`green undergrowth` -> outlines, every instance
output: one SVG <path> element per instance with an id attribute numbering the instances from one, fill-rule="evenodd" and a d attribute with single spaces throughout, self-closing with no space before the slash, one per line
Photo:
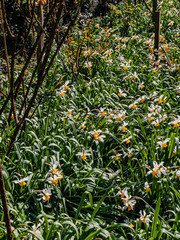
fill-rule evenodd
<path id="1" fill-rule="evenodd" d="M 180 170 L 179 131 L 180 121 L 179 44 L 178 15 L 179 9 L 179 1 L 160 1 L 161 23 L 159 60 L 155 62 L 154 53 L 154 27 L 151 14 L 144 5 L 128 5 L 124 3 L 111 7 L 110 13 L 102 18 L 90 19 L 80 15 L 79 21 L 59 53 L 40 93 L 43 98 L 35 114 L 27 120 L 26 129 L 22 130 L 9 157 L 4 158 L 13 125 L 5 128 L 6 122 L 6 115 L 2 116 L 0 130 L 2 139 L 0 144 L 3 171 L 13 231 L 14 239 L 76 240 L 109 239 L 146 239 L 151 240 L 158 239 L 180 239 L 180 194 L 179 190 L 180 182 Z M 6 234 L 3 212 L 1 207 L 0 238 L 5 240 Z M 31 78 L 32 69 L 28 70 L 26 77 Z M 151 3 L 147 2 L 151 9 Z"/>

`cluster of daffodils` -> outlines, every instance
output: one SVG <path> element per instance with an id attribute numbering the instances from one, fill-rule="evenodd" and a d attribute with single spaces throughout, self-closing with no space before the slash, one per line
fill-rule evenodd
<path id="1" fill-rule="evenodd" d="M 50 170 L 49 173 L 51 175 L 47 180 L 50 184 L 54 184 L 53 185 L 58 183 L 63 178 L 62 171 L 61 171 L 57 168 L 59 164 L 57 163 L 53 164 L 53 165 Z"/>
<path id="2" fill-rule="evenodd" d="M 47 179 L 48 183 L 52 184 L 50 185 L 54 185 L 58 184 L 59 181 L 63 179 L 62 170 L 61 172 L 58 168 L 59 163 L 57 162 L 53 164 L 50 169 L 49 172 L 50 177 L 48 178 Z M 42 200 L 46 202 L 49 201 L 50 198 L 52 194 L 52 192 L 51 188 L 46 188 L 41 191 L 40 192 L 38 195 L 40 198 L 39 197 L 40 202 Z"/>
<path id="3" fill-rule="evenodd" d="M 124 188 L 121 192 L 121 190 L 115 195 L 117 196 L 121 195 L 120 196 L 124 205 L 122 209 L 123 210 L 127 209 L 129 211 L 133 210 L 134 207 L 136 203 L 136 201 L 132 196 L 128 194 L 127 188 Z"/>
<path id="4" fill-rule="evenodd" d="M 59 96 L 64 97 L 66 93 L 69 88 L 69 87 L 68 83 L 69 85 L 69 81 L 68 81 L 64 83 L 60 88 L 56 90 L 56 95 Z"/>
<path id="5" fill-rule="evenodd" d="M 122 209 L 123 210 L 127 209 L 129 211 L 133 210 L 134 207 L 136 203 L 136 201 L 132 196 L 128 194 L 127 188 L 124 188 L 121 192 L 121 189 L 116 195 L 116 196 L 120 196 L 124 205 Z M 140 210 L 140 216 L 139 220 L 144 223 L 148 225 L 152 221 L 150 220 L 151 214 L 147 214 L 145 210 Z M 151 190 L 150 189 L 148 184 L 146 181 L 145 186 L 145 188 L 147 192 Z M 134 227 L 134 225 L 130 223 L 129 225 L 132 227 Z"/>
<path id="6" fill-rule="evenodd" d="M 58 184 L 59 181 L 63 179 L 62 171 L 61 171 L 57 168 L 59 164 L 59 163 L 55 162 L 51 167 L 48 174 L 51 176 L 47 178 L 47 182 L 53 185 Z M 38 190 L 34 191 L 37 192 L 39 197 L 40 197 L 39 200 L 42 200 L 46 202 L 50 199 L 50 197 L 52 194 L 52 192 L 50 188 L 46 188 L 42 190 Z M 21 188 L 22 187 L 27 185 L 27 182 L 31 180 L 32 175 L 31 175 L 24 178 L 20 178 L 19 180 L 15 180 L 14 183 L 19 184 Z"/>
<path id="7" fill-rule="evenodd" d="M 94 141 L 98 143 L 99 142 L 104 142 L 104 140 L 106 137 L 106 136 L 102 134 L 104 133 L 100 130 L 93 130 L 95 131 L 91 131 L 90 134 L 92 134 L 94 138 Z"/>

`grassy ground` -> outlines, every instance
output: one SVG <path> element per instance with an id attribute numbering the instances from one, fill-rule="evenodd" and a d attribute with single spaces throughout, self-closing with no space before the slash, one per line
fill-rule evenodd
<path id="1" fill-rule="evenodd" d="M 111 11 L 106 17 L 93 19 L 82 16 L 61 50 L 41 92 L 44 96 L 43 100 L 34 116 L 28 120 L 26 130 L 22 132 L 15 144 L 14 150 L 9 158 L 3 161 L 3 169 L 13 229 L 14 239 L 41 239 L 52 240 L 61 239 L 65 240 L 120 239 L 180 239 L 180 194 L 179 190 L 180 182 L 180 156 L 179 145 L 180 105 L 179 58 L 179 21 L 178 17 L 179 1 L 161 1 L 158 6 L 161 13 L 161 28 L 159 61 L 154 62 L 154 27 L 151 14 L 144 5 L 131 6 L 124 3 L 117 6 L 111 6 Z M 6 116 L 2 116 L 0 130 L 2 139 L 0 144 L 3 160 L 3 156 L 12 126 L 5 129 Z M 6 239 L 6 233 L 3 214 L 1 214 L 0 231 L 0 239 Z M 31 78 L 31 69 L 25 77 Z"/>

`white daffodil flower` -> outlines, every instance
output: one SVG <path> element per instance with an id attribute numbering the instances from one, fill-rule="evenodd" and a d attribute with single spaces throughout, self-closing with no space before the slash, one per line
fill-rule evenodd
<path id="1" fill-rule="evenodd" d="M 162 148 L 166 148 L 168 146 L 167 143 L 168 141 L 169 143 L 170 138 L 167 138 L 163 141 L 158 141 L 158 143 L 156 143 L 162 147 Z"/>
<path id="2" fill-rule="evenodd" d="M 148 225 L 150 225 L 148 224 L 153 221 L 150 220 L 151 215 L 147 215 L 146 211 L 144 210 L 142 211 L 141 209 L 139 213 L 140 213 L 140 221 Z"/>
<path id="3" fill-rule="evenodd" d="M 159 165 L 156 161 L 153 161 L 153 167 L 154 165 L 153 169 L 148 172 L 147 175 L 152 174 L 153 177 L 157 175 L 157 177 L 160 177 L 161 175 L 161 173 L 165 175 L 167 175 L 167 168 L 163 166 L 164 161 L 163 163 L 162 161 Z"/>
<path id="4" fill-rule="evenodd" d="M 126 97 L 128 95 L 125 93 L 119 88 L 118 91 L 118 96 L 121 97 Z"/>
<path id="5" fill-rule="evenodd" d="M 49 200 L 51 195 L 52 195 L 51 190 L 52 189 L 44 189 L 41 191 L 43 192 L 38 195 L 42 197 L 38 200 L 42 200 L 41 199 L 45 201 L 45 202 Z"/>
<path id="6" fill-rule="evenodd" d="M 145 191 L 148 192 L 151 190 L 149 186 L 148 182 L 145 182 L 144 187 Z"/>
<path id="7" fill-rule="evenodd" d="M 127 188 L 125 188 L 121 191 L 120 189 L 118 192 L 115 196 L 119 196 L 119 194 L 121 198 L 128 197 L 128 193 Z"/>
<path id="8" fill-rule="evenodd" d="M 130 137 L 124 139 L 122 142 L 123 143 L 124 141 L 127 145 L 128 144 L 132 141 L 129 139 L 132 139 L 132 136 L 128 136 Z"/>
<path id="9" fill-rule="evenodd" d="M 173 128 L 179 127 L 180 125 L 180 117 L 179 117 L 173 121 L 169 123 L 169 125 L 173 124 Z"/>
<path id="10" fill-rule="evenodd" d="M 29 177 L 24 177 L 26 178 L 23 178 L 19 180 L 15 180 L 14 183 L 19 184 L 20 184 L 21 187 L 26 185 Z"/>
<path id="11" fill-rule="evenodd" d="M 126 196 L 123 198 L 122 199 L 124 206 L 122 209 L 122 210 L 126 210 L 124 209 L 128 208 L 128 211 L 134 210 L 133 209 L 136 203 L 136 200 L 131 197 L 133 196 L 130 195 L 128 196 Z"/>
<path id="12" fill-rule="evenodd" d="M 86 157 L 91 155 L 90 150 L 83 150 L 82 152 L 78 152 L 76 155 L 76 156 L 80 156 L 82 160 L 83 159 L 87 159 L 88 158 Z"/>
<path id="13" fill-rule="evenodd" d="M 180 178 L 180 170 L 176 171 L 176 176 L 179 180 Z"/>
<path id="14" fill-rule="evenodd" d="M 104 135 L 102 135 L 102 131 L 100 130 L 96 130 L 89 132 L 94 136 L 94 140 L 98 142 L 104 142 L 104 139 L 107 137 Z"/>

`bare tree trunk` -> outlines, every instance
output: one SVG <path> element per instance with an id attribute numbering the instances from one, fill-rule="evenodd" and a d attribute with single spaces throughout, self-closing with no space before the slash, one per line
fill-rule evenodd
<path id="1" fill-rule="evenodd" d="M 152 16 L 153 20 L 152 18 L 153 22 L 155 22 L 155 13 L 157 10 L 157 0 L 153 0 L 153 12 Z"/>
<path id="2" fill-rule="evenodd" d="M 160 28 L 160 13 L 161 12 L 157 11 L 155 13 L 155 38 L 154 47 L 155 61 L 158 61 L 159 53 L 159 44 Z"/>
<path id="3" fill-rule="evenodd" d="M 39 41 L 37 52 L 37 61 L 38 61 L 41 55 L 44 45 L 44 33 L 42 33 Z M 39 19 L 39 21 L 42 27 L 43 27 L 44 23 L 44 22 L 43 6 L 41 5 L 39 5 L 38 13 Z M 42 63 L 43 61 L 43 55 L 40 60 L 40 63 L 38 69 L 38 80 L 41 76 L 40 75 Z M 39 31 L 41 30 L 39 26 Z"/>

